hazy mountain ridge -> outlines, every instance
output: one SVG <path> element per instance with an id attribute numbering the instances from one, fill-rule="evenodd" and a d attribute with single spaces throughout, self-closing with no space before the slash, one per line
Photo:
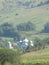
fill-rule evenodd
<path id="1" fill-rule="evenodd" d="M 43 5 L 48 4 L 49 4 L 49 0 L 24 0 L 26 1 L 22 0 L 13 0 L 15 1 L 11 0 L 1 0 L 0 2 L 1 4 L 0 5 L 1 9 L 0 7 L 0 12 L 4 13 L 7 12 L 5 13 L 10 12 L 12 12 L 17 10 L 18 9 L 29 9 Z"/>

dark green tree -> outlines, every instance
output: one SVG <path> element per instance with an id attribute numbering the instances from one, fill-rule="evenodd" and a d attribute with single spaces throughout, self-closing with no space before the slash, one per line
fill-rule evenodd
<path id="1" fill-rule="evenodd" d="M 49 33 L 49 23 L 46 23 L 44 26 L 44 30 L 43 28 L 42 32 L 47 33 Z"/>
<path id="2" fill-rule="evenodd" d="M 22 23 L 16 26 L 18 31 L 31 31 L 35 30 L 35 25 L 33 23 L 29 22 L 25 23 Z"/>

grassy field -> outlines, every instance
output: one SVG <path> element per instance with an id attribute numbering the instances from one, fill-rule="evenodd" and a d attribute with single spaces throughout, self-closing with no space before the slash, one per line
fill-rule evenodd
<path id="1" fill-rule="evenodd" d="M 28 64 L 33 65 L 49 65 L 49 48 L 46 49 L 38 51 L 31 52 L 21 55 L 21 61 L 23 64 L 21 65 L 25 64 L 23 65 L 30 65 Z"/>
<path id="2" fill-rule="evenodd" d="M 35 51 L 24 54 L 20 56 L 20 61 L 21 59 L 20 64 L 21 65 L 49 65 L 49 48 L 46 49 L 38 51 Z M 13 65 L 8 62 L 5 62 L 4 65 Z"/>
<path id="3" fill-rule="evenodd" d="M 19 56 L 20 64 L 19 65 L 49 65 L 49 46 L 47 46 L 47 48 L 36 51 L 32 51 L 32 52 L 27 52 L 28 53 L 22 54 Z M 5 54 L 5 49 L 4 52 L 1 51 L 1 49 L 0 49 L 0 54 L 1 54 L 1 52 L 4 53 L 3 55 L 5 54 L 6 55 L 7 54 L 8 56 L 10 56 L 10 57 L 7 57 L 7 58 L 9 58 L 9 61 L 11 56 L 11 55 L 13 52 L 12 51 L 14 51 L 14 53 L 17 51 L 11 50 L 10 48 L 9 50 L 11 50 L 11 52 L 9 51 L 7 49 L 6 54 Z M 4 63 L 4 65 L 14 65 L 7 61 Z M 15 55 L 14 58 L 16 59 L 16 62 L 19 62 L 19 61 L 17 61 L 17 59 L 15 58 L 16 55 Z M 4 60 L 4 58 L 6 58 L 6 56 L 5 57 L 4 56 L 2 60 Z M 10 55 L 9 53 L 11 53 Z M 8 53 L 8 52 L 10 52 Z M 9 55 L 8 54 L 9 54 Z M 1 58 L 1 57 L 0 57 Z M 0 60 L 1 60 L 1 59 Z M 14 61 L 13 61 L 14 62 Z M 1 65 L 1 64 L 0 65 Z"/>
<path id="4" fill-rule="evenodd" d="M 20 61 L 20 64 L 19 65 L 49 65 L 49 46 L 47 46 L 47 48 L 39 50 L 38 51 L 27 52 L 28 53 L 22 54 L 18 57 Z M 3 49 L 3 52 L 2 52 L 2 49 L 0 49 L 0 56 L 1 56 L 0 58 L 0 62 L 5 59 L 4 58 L 6 58 L 6 55 L 8 56 L 7 59 L 9 59 L 10 60 L 10 57 L 12 57 L 13 54 L 16 53 L 16 51 L 10 49 Z M 7 61 L 4 63 L 4 65 L 14 65 L 10 63 L 13 59 L 10 62 Z M 17 57 L 17 55 L 14 55 L 14 59 L 16 59 L 16 62 L 19 62 L 19 61 L 17 61 L 16 57 Z M 3 54 L 3 56 L 4 56 L 4 54 L 5 54 L 5 57 L 3 57 L 3 59 L 1 58 L 2 56 L 1 54 Z M 6 54 L 5 54 L 6 51 Z M 11 54 L 8 53 L 11 53 Z M 13 61 L 13 62 L 15 62 Z M 4 53 L 4 54 L 3 54 Z M 12 54 L 12 55 L 11 54 Z M 16 57 L 15 56 L 16 56 Z M 0 65 L 1 65 L 1 64 Z"/>

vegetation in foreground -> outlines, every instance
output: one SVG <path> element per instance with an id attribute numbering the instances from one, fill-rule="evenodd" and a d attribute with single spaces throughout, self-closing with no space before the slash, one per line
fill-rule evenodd
<path id="1" fill-rule="evenodd" d="M 10 49 L 6 49 L 2 48 L 4 49 L 0 49 L 0 65 L 18 65 L 19 57 L 19 56 L 18 52 L 13 49 L 14 50 Z"/>
<path id="2" fill-rule="evenodd" d="M 49 65 L 49 48 L 46 49 L 38 51 L 30 52 L 23 55 L 21 55 L 21 62 L 22 64 L 20 65 Z"/>
<path id="3" fill-rule="evenodd" d="M 49 48 L 46 48 L 46 49 L 38 51 L 34 51 L 26 53 L 27 54 L 21 54 L 19 57 L 19 53 L 16 52 L 16 51 L 9 49 L 0 49 L 0 65 L 49 65 Z M 19 59 L 18 60 L 18 58 L 19 58 Z"/>

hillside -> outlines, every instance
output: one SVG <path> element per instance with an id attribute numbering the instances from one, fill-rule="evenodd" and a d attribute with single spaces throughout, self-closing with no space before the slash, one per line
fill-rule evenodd
<path id="1" fill-rule="evenodd" d="M 21 62 L 26 65 L 30 65 L 28 64 L 33 65 L 49 65 L 49 50 L 48 52 L 49 48 L 46 49 L 38 51 L 34 52 L 36 51 L 32 52 L 31 52 L 21 55 Z"/>
<path id="2" fill-rule="evenodd" d="M 24 36 L 28 37 L 30 39 L 31 38 L 32 39 L 33 37 L 42 37 L 42 38 L 45 38 L 46 36 L 49 36 L 44 34 L 44 35 L 38 35 L 34 33 L 37 33 L 43 30 L 42 29 L 44 29 L 44 25 L 48 22 L 49 22 L 49 0 L 33 0 L 33 1 L 32 0 L 26 0 L 24 1 L 24 0 L 19 0 L 19 1 L 18 0 L 15 0 L 13 1 L 13 0 L 0 0 L 0 2 L 1 4 L 0 4 L 0 25 L 5 23 L 5 22 L 9 22 L 9 23 L 13 24 L 14 27 L 16 27 L 16 25 L 21 24 L 25 22 L 25 23 L 29 21 L 32 22 L 33 24 L 35 24 L 36 28 L 35 28 L 35 31 L 29 31 L 28 33 L 27 31 L 20 32 L 23 38 Z M 33 5 L 33 7 L 30 7 L 31 5 Z M 26 4 L 28 4 L 27 6 Z M 25 2 L 25 5 L 24 5 Z M 35 3 L 33 4 L 33 3 Z M 30 6 L 28 7 L 28 6 Z M 36 6 L 35 5 L 36 5 Z M 34 34 L 34 35 L 33 35 Z"/>
<path id="3" fill-rule="evenodd" d="M 0 6 L 0 13 L 9 13 L 10 11 L 10 13 L 14 11 L 16 12 L 18 9 L 31 9 L 35 7 L 43 6 L 44 5 L 49 4 L 49 0 L 24 0 L 26 1 L 22 0 L 13 0 L 15 1 L 11 0 L 1 0 L 0 3 L 1 3 Z"/>
<path id="4" fill-rule="evenodd" d="M 49 0 L 0 0 L 0 65 L 49 65 Z M 16 52 L 18 49 L 18 53 Z"/>
<path id="5" fill-rule="evenodd" d="M 49 22 L 49 4 L 47 5 L 45 5 L 43 6 L 30 9 L 24 9 L 18 10 L 15 12 L 10 13 L 6 14 L 4 14 L 0 15 L 0 24 L 7 22 L 10 22 L 14 24 L 14 25 L 18 25 L 18 24 L 30 21 L 35 24 L 36 24 L 37 27 L 35 28 L 38 30 L 42 29 L 44 24 L 47 22 Z M 19 15 L 16 15 L 17 14 Z"/>

